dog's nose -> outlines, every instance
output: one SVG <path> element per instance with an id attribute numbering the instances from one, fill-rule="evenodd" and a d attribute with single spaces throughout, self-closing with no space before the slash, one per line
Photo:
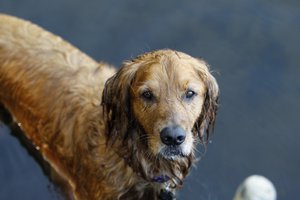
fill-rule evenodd
<path id="1" fill-rule="evenodd" d="M 172 127 L 167 127 L 163 129 L 160 133 L 160 137 L 162 142 L 166 145 L 170 146 L 171 145 L 179 145 L 183 143 L 186 137 L 185 131 L 179 126 L 170 126 Z"/>

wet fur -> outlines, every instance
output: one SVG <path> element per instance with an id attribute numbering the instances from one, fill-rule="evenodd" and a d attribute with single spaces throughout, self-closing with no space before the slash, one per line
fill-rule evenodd
<path id="1" fill-rule="evenodd" d="M 203 84 L 203 105 L 200 105 L 199 115 L 192 126 L 193 139 L 198 136 L 205 144 L 214 125 L 218 103 L 218 85 L 210 73 L 206 63 L 202 60 L 193 58 L 183 53 L 170 50 L 161 50 L 148 53 L 124 63 L 118 72 L 105 63 L 97 63 L 74 47 L 59 38 L 29 22 L 5 15 L 0 15 L 0 101 L 20 125 L 25 134 L 55 170 L 69 186 L 71 196 L 76 199 L 99 199 L 103 200 L 128 199 L 157 199 L 161 189 L 169 185 L 173 194 L 181 186 L 194 160 L 193 151 L 187 156 L 170 159 L 155 155 L 151 150 L 149 141 L 148 124 L 137 120 L 138 111 L 132 107 L 139 105 L 139 99 L 135 97 L 134 85 L 138 74 L 144 74 L 142 69 L 155 63 L 170 66 L 183 61 Z M 170 182 L 161 184 L 151 182 L 154 175 L 166 174 L 171 178 Z M 144 117 L 151 123 L 151 116 L 143 113 Z M 159 137 L 151 135 L 153 141 L 158 142 Z M 167 84 L 168 80 L 160 80 Z"/>

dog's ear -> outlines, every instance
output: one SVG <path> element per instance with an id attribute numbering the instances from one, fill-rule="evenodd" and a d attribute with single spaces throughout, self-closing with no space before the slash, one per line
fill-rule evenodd
<path id="1" fill-rule="evenodd" d="M 105 85 L 102 96 L 102 104 L 105 122 L 106 129 L 106 133 L 110 141 L 115 141 L 116 137 L 126 137 L 126 134 L 130 126 L 132 119 L 130 105 L 130 87 L 133 80 L 139 64 L 132 62 L 125 62 L 119 71 L 115 75 L 108 79 Z"/>
<path id="2" fill-rule="evenodd" d="M 196 123 L 195 122 L 194 130 L 198 135 L 200 139 L 203 144 L 207 144 L 210 135 L 214 128 L 218 107 L 219 99 L 219 88 L 216 79 L 214 78 L 209 70 L 209 67 L 207 63 L 206 63 L 202 60 L 198 60 L 198 64 L 196 67 L 196 69 L 201 79 L 203 80 L 206 87 L 205 100 L 203 106 L 202 111 Z"/>

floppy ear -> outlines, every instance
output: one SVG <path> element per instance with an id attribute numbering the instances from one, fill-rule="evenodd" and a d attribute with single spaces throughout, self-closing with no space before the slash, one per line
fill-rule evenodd
<path id="1" fill-rule="evenodd" d="M 212 75 L 209 70 L 209 66 L 203 61 L 199 59 L 199 66 L 197 66 L 197 70 L 201 78 L 204 82 L 206 87 L 205 100 L 203 106 L 202 111 L 196 123 L 195 122 L 194 130 L 198 135 L 200 139 L 203 144 L 207 144 L 210 135 L 214 128 L 216 117 L 218 107 L 219 97 L 219 88 L 216 80 Z"/>
<path id="2" fill-rule="evenodd" d="M 130 128 L 130 124 L 132 120 L 130 105 L 130 87 L 133 80 L 138 67 L 138 65 L 132 62 L 126 62 L 116 74 L 107 80 L 103 91 L 102 98 L 103 113 L 104 115 L 106 130 L 105 130 L 109 140 L 112 142 L 115 141 L 116 137 L 120 136 L 124 139 L 129 128 Z"/>

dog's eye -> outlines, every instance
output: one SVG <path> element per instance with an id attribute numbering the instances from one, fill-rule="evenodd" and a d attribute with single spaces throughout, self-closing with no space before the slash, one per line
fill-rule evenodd
<path id="1" fill-rule="evenodd" d="M 142 94 L 142 97 L 146 100 L 150 101 L 153 100 L 154 97 L 151 91 L 147 90 L 148 91 L 144 91 Z"/>
<path id="2" fill-rule="evenodd" d="M 185 96 L 186 99 L 191 99 L 195 96 L 197 95 L 194 91 L 189 89 L 190 90 L 186 91 Z"/>

